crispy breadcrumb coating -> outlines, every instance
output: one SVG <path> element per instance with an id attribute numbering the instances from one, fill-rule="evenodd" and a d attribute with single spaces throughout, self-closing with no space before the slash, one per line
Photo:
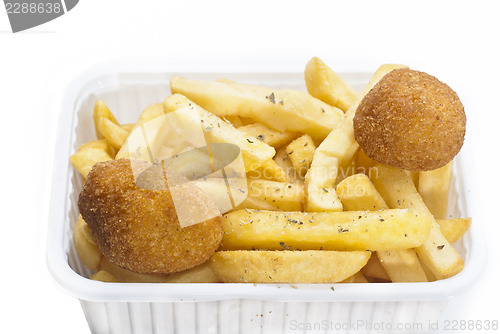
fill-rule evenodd
<path id="1" fill-rule="evenodd" d="M 451 88 L 434 77 L 426 73 L 408 69 L 398 69 L 392 71 L 382 78 L 364 98 L 357 109 L 353 122 L 355 138 L 366 155 L 376 161 L 404 169 L 414 171 L 432 170 L 443 166 L 454 158 L 461 148 L 464 140 L 466 125 L 466 119 L 464 108 L 457 95 Z"/>
<path id="2" fill-rule="evenodd" d="M 112 262 L 122 267 L 139 273 L 150 274 L 165 274 L 182 271 L 196 266 L 206 261 L 217 249 L 222 238 L 221 216 L 217 216 L 204 222 L 185 227 L 180 226 L 168 186 L 160 190 L 153 187 L 147 189 L 137 186 L 131 167 L 131 160 L 121 159 L 97 163 L 89 173 L 79 197 L 78 205 L 83 218 L 87 223 L 92 236 L 103 254 Z M 196 201 L 207 207 L 213 206 L 213 202 L 196 187 L 186 182 L 190 196 L 197 196 Z M 162 166 L 152 165 L 146 162 L 134 161 L 134 167 L 140 165 L 143 171 L 153 166 L 158 166 L 161 177 L 166 175 Z"/>

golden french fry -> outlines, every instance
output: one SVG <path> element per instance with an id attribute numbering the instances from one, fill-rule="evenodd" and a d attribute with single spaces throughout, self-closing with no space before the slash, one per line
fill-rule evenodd
<path id="1" fill-rule="evenodd" d="M 103 256 L 101 259 L 100 266 L 101 270 L 103 270 L 109 273 L 116 278 L 119 282 L 130 283 L 164 283 L 166 279 L 166 275 L 155 275 L 143 274 L 137 273 L 121 267 L 113 263 Z"/>
<path id="2" fill-rule="evenodd" d="M 281 131 L 288 131 L 305 133 L 317 140 L 323 140 L 331 130 L 335 128 L 343 118 L 343 111 L 327 104 L 301 91 L 273 89 L 265 87 L 227 82 L 216 81 L 210 82 L 185 79 L 175 75 L 170 82 L 172 92 L 184 95 L 206 110 L 218 116 L 236 115 L 243 117 L 251 118 L 272 128 Z"/>
<path id="3" fill-rule="evenodd" d="M 112 274 L 104 270 L 100 270 L 98 271 L 90 277 L 90 279 L 105 282 L 119 282 Z"/>
<path id="4" fill-rule="evenodd" d="M 104 140 L 99 140 L 99 143 L 95 143 L 96 141 L 84 144 L 76 153 L 71 156 L 69 160 L 82 176 L 83 176 L 85 179 L 95 163 L 103 161 L 111 160 L 114 158 L 108 154 L 106 148 L 100 144 Z M 96 146 L 92 146 L 91 143 L 95 145 Z"/>
<path id="5" fill-rule="evenodd" d="M 332 283 L 341 281 L 357 273 L 369 259 L 370 251 L 356 251 L 348 252 L 308 250 L 304 251 L 218 251 L 209 260 L 212 269 L 217 277 L 224 282 L 249 283 Z"/>
<path id="6" fill-rule="evenodd" d="M 96 270 L 98 267 L 101 260 L 101 253 L 95 244 L 88 242 L 87 238 L 82 230 L 86 227 L 86 223 L 81 216 L 79 216 L 76 223 L 73 233 L 73 241 L 78 255 L 83 264 L 90 270 Z"/>
<path id="7" fill-rule="evenodd" d="M 395 282 L 424 282 L 427 280 L 417 255 L 414 249 L 397 249 L 388 251 L 376 251 L 377 261 L 383 267 L 387 277 L 364 272 L 365 275 Z M 348 177 L 337 185 L 337 194 L 347 210 L 367 210 L 372 211 L 389 209 L 381 195 L 379 194 L 370 180 L 365 174 L 358 174 Z M 373 269 L 374 268 L 370 267 L 364 270 Z M 372 261 L 368 261 L 373 266 Z"/>
<path id="8" fill-rule="evenodd" d="M 376 188 L 390 208 L 412 208 L 415 212 L 431 218 L 431 230 L 427 239 L 424 244 L 416 248 L 420 261 L 424 263 L 433 273 L 439 279 L 447 278 L 453 276 L 462 270 L 464 262 L 458 253 L 450 244 L 442 234 L 437 223 L 417 191 L 411 178 L 405 171 L 385 165 L 378 164 L 374 167 L 378 172 L 373 174 L 372 181 Z"/>
<path id="9" fill-rule="evenodd" d="M 375 278 L 388 281 L 391 281 L 391 279 L 375 253 L 372 253 L 372 254 L 366 265 L 361 269 L 361 273 L 365 276 L 372 277 L 370 278 Z"/>
<path id="10" fill-rule="evenodd" d="M 118 266 L 110 261 L 103 256 L 100 265 L 101 269 L 107 271 L 119 281 L 127 283 L 215 283 L 220 281 L 213 275 L 208 262 L 188 270 L 168 275 L 158 275 L 137 273 Z"/>
<path id="11" fill-rule="evenodd" d="M 235 209 L 235 211 L 245 209 L 265 210 L 272 211 L 279 211 L 278 207 L 262 199 L 247 196 L 243 202 L 238 205 Z"/>
<path id="12" fill-rule="evenodd" d="M 250 180 L 248 183 L 248 196 L 254 198 L 265 201 L 278 208 L 278 210 L 285 211 L 298 211 L 302 210 L 303 203 L 305 199 L 305 195 L 303 186 L 293 183 L 269 181 L 270 180 Z"/>
<path id="13" fill-rule="evenodd" d="M 412 180 L 416 188 L 417 187 L 418 187 L 419 182 L 419 178 L 420 174 L 419 172 L 411 171 L 405 171 L 410 177 Z"/>
<path id="14" fill-rule="evenodd" d="M 121 126 L 114 123 L 107 118 L 101 117 L 99 121 L 99 127 L 102 135 L 114 148 L 119 150 L 120 148 L 126 140 L 130 132 L 125 131 Z"/>
<path id="15" fill-rule="evenodd" d="M 340 250 L 384 250 L 410 248 L 422 244 L 428 236 L 431 220 L 428 216 L 416 213 L 409 209 L 384 210 L 375 212 L 359 211 L 331 212 L 317 212 L 313 213 L 303 212 L 266 211 L 245 209 L 231 212 L 223 216 L 223 226 L 224 234 L 220 249 L 232 250 L 237 249 L 267 249 L 282 250 L 287 249 L 300 250 L 311 249 Z"/>
<path id="16" fill-rule="evenodd" d="M 342 123 L 327 136 L 315 151 L 312 163 L 308 173 L 305 178 L 306 190 L 308 195 L 306 207 L 308 211 L 342 211 L 342 206 L 333 188 L 336 183 L 339 167 L 350 160 L 357 151 L 359 146 L 354 138 L 353 119 L 354 115 L 359 104 L 366 93 L 386 74 L 395 69 L 405 67 L 401 65 L 386 64 L 379 67 L 355 102 L 348 110 Z"/>
<path id="17" fill-rule="evenodd" d="M 364 174 L 356 174 L 345 179 L 337 185 L 336 192 L 346 210 L 353 210 L 360 211 L 364 210 L 371 211 L 386 209 L 388 208 L 381 195 L 377 191 L 368 177 Z"/>
<path id="18" fill-rule="evenodd" d="M 286 182 L 287 178 L 285 172 L 281 166 L 276 163 L 273 159 L 269 159 L 262 163 L 262 165 L 256 169 L 247 172 L 247 177 L 251 179 L 264 179 L 274 181 L 282 182 Z"/>
<path id="19" fill-rule="evenodd" d="M 242 120 L 239 116 L 235 115 L 231 115 L 231 116 L 222 117 L 222 119 L 233 125 L 236 128 L 242 127 L 244 124 Z"/>
<path id="20" fill-rule="evenodd" d="M 306 134 L 296 139 L 289 144 L 286 149 L 287 154 L 294 168 L 302 178 L 306 175 L 307 171 L 311 165 L 316 147 L 311 137 Z"/>
<path id="21" fill-rule="evenodd" d="M 155 103 L 146 107 L 141 113 L 135 126 L 139 126 L 148 122 L 155 118 L 165 114 L 164 108 L 162 103 Z"/>
<path id="22" fill-rule="evenodd" d="M 441 233 L 443 234 L 450 244 L 452 244 L 459 240 L 465 233 L 469 228 L 471 224 L 471 218 L 457 218 L 455 219 L 437 219 L 436 222 L 438 223 Z"/>
<path id="23" fill-rule="evenodd" d="M 295 132 L 285 131 L 280 131 L 272 129 L 265 125 L 260 123 L 247 124 L 249 125 L 240 126 L 238 129 L 251 136 L 256 138 L 277 149 L 289 143 L 298 137 L 299 133 Z"/>
<path id="24" fill-rule="evenodd" d="M 115 157 L 116 151 L 113 147 L 107 140 L 103 139 L 98 139 L 100 140 L 93 140 L 85 143 L 81 145 L 78 149 L 79 150 L 84 150 L 89 149 L 103 151 L 111 157 Z"/>
<path id="25" fill-rule="evenodd" d="M 368 276 L 383 279 L 389 279 L 394 282 L 422 282 L 427 280 L 415 250 L 413 249 L 397 249 L 393 250 L 376 252 L 377 259 L 383 268 L 388 277 L 376 276 L 372 273 L 363 272 Z M 388 209 L 387 205 L 370 180 L 365 174 L 358 174 L 347 178 L 338 184 L 336 191 L 344 206 L 348 210 L 367 210 L 371 211 Z"/>
<path id="26" fill-rule="evenodd" d="M 101 100 L 97 100 L 94 106 L 93 117 L 97 139 L 103 139 L 104 137 L 101 131 L 99 123 L 101 118 L 103 117 L 114 123 L 118 125 L 118 122 L 105 103 Z"/>
<path id="27" fill-rule="evenodd" d="M 166 277 L 166 283 L 219 283 L 220 281 L 217 277 L 212 270 L 210 265 L 208 261 L 193 268 L 180 272 L 171 274 Z"/>
<path id="28" fill-rule="evenodd" d="M 425 264 L 426 263 L 421 262 L 422 269 L 424 270 L 426 277 L 428 282 L 432 282 L 437 280 L 436 276 L 433 273 Z"/>
<path id="29" fill-rule="evenodd" d="M 245 166 L 245 171 L 255 170 L 268 160 L 272 159 L 275 154 L 274 148 L 255 138 L 245 134 L 213 114 L 205 110 L 188 99 L 184 96 L 176 94 L 165 99 L 164 104 L 165 112 L 169 112 L 183 108 L 191 108 L 197 112 L 203 123 L 204 131 L 206 138 L 209 143 L 214 142 L 231 143 L 236 145 L 240 148 Z"/>
<path id="30" fill-rule="evenodd" d="M 299 177 L 298 172 L 294 169 L 290 159 L 286 151 L 286 147 L 282 147 L 282 148 L 278 150 L 274 158 L 275 163 L 281 167 L 284 172 L 285 176 L 285 181 L 302 184 L 304 183 L 302 178 Z"/>
<path id="31" fill-rule="evenodd" d="M 353 279 L 352 283 L 369 283 L 369 282 L 361 272 L 359 272 L 354 275 L 353 274 Z"/>
<path id="32" fill-rule="evenodd" d="M 132 130 L 136 125 L 135 123 L 130 123 L 128 124 L 124 124 L 120 125 L 121 128 L 127 132 L 130 133 Z"/>
<path id="33" fill-rule="evenodd" d="M 418 191 L 429 210 L 433 214 L 436 219 L 445 219 L 447 213 L 448 195 L 452 170 L 452 161 L 446 165 L 435 170 L 419 172 L 418 187 Z"/>
<path id="34" fill-rule="evenodd" d="M 356 100 L 358 93 L 351 87 L 336 73 L 317 57 L 313 57 L 307 64 L 305 70 L 305 81 L 308 92 L 313 96 L 323 101 L 344 111 L 345 112 Z"/>
<path id="35" fill-rule="evenodd" d="M 165 114 L 162 103 L 156 103 L 146 107 L 141 113 L 137 122 L 134 126 L 130 131 L 126 141 L 122 144 L 117 154 L 116 153 L 115 159 L 119 159 L 126 158 L 124 159 L 135 158 L 141 158 L 141 157 L 131 156 L 129 150 L 129 146 L 132 146 L 131 142 L 141 142 L 136 139 L 139 137 L 145 137 L 143 132 L 147 132 L 148 136 L 151 140 L 155 140 L 160 132 L 160 130 L 162 123 L 160 118 L 158 122 L 150 122 L 157 118 Z M 149 126 L 145 127 L 143 125 L 149 122 Z M 145 161 L 148 157 L 142 157 Z"/>
<path id="36" fill-rule="evenodd" d="M 355 155 L 356 167 L 357 165 L 358 172 L 368 175 L 369 171 L 370 168 L 374 166 L 376 162 L 367 156 L 361 148 L 360 147 Z"/>

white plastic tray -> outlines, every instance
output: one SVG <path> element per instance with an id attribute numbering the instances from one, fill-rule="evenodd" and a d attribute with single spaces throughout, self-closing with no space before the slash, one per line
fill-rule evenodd
<path id="1" fill-rule="evenodd" d="M 80 261 L 72 243 L 72 231 L 78 215 L 77 198 L 82 185 L 81 177 L 70 164 L 68 158 L 84 142 L 95 139 L 92 112 L 95 99 L 103 99 L 121 123 L 131 123 L 136 121 L 141 110 L 151 103 L 160 102 L 170 94 L 169 82 L 172 75 L 177 74 L 196 79 L 217 79 L 222 77 L 241 82 L 259 84 L 275 87 L 305 90 L 302 73 L 179 73 L 171 68 L 125 64 L 103 66 L 87 71 L 69 85 L 62 102 L 58 133 L 50 215 L 47 257 L 49 269 L 58 283 L 71 294 L 80 299 L 91 329 L 95 333 L 254 333 L 256 329 L 264 333 L 295 333 L 309 323 L 320 323 L 324 320 L 345 323 L 358 320 L 395 322 L 420 320 L 427 322 L 438 317 L 448 298 L 458 295 L 474 282 L 484 263 L 484 250 L 477 227 L 480 222 L 474 220 L 471 229 L 455 246 L 466 261 L 464 270 L 454 277 L 441 281 L 426 283 L 316 284 L 203 284 L 105 283 L 87 279 L 92 274 Z M 474 174 L 465 163 L 468 159 L 467 144 L 455 162 L 450 193 L 449 215 L 456 217 L 475 217 L 475 208 L 473 184 L 468 176 Z M 347 82 L 360 91 L 372 73 L 341 73 Z M 348 328 L 341 328 L 338 332 L 348 332 Z"/>

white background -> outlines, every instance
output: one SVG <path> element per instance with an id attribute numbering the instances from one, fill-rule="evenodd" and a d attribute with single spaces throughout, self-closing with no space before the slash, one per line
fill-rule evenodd
<path id="1" fill-rule="evenodd" d="M 0 130 L 2 150 L 0 201 L 2 217 L 0 237 L 1 295 L 3 308 L 0 319 L 0 333 L 88 333 L 88 328 L 78 301 L 58 288 L 47 271 L 45 261 L 45 243 L 52 166 L 58 113 L 57 100 L 68 79 L 92 65 L 106 61 L 127 60 L 176 62 L 181 60 L 196 69 L 218 70 L 245 69 L 302 71 L 309 57 L 319 56 L 337 71 L 374 71 L 381 63 L 402 63 L 434 75 L 457 91 L 465 106 L 468 117 L 467 142 L 473 146 L 475 174 L 478 192 L 474 195 L 482 204 L 480 215 L 472 222 L 483 227 L 489 258 L 480 281 L 451 302 L 444 315 L 451 319 L 500 320 L 500 312 L 488 302 L 493 299 L 498 304 L 498 237 L 499 233 L 498 194 L 498 152 L 500 76 L 498 42 L 500 27 L 495 1 L 420 1 L 413 4 L 400 1 L 301 1 L 176 1 L 82 0 L 73 10 L 56 20 L 21 33 L 12 34 L 3 6 L 0 15 Z"/>

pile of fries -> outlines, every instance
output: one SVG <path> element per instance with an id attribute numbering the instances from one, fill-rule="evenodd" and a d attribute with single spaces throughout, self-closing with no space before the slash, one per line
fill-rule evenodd
<path id="1" fill-rule="evenodd" d="M 471 218 L 447 219 L 447 204 L 453 162 L 437 170 L 422 172 L 411 172 L 376 163 L 366 156 L 355 141 L 353 131 L 353 117 L 362 98 L 385 74 L 404 65 L 383 64 L 373 75 L 362 92 L 358 93 L 317 57 L 307 63 L 305 77 L 308 93 L 242 84 L 223 79 L 211 82 L 190 80 L 176 76 L 171 79 L 171 94 L 161 103 L 153 104 L 142 111 L 136 124 L 120 124 L 103 101 L 97 101 L 93 110 L 97 139 L 82 145 L 70 160 L 84 179 L 95 163 L 112 159 L 137 158 L 129 151 L 127 142 L 134 129 L 149 131 L 144 125 L 162 115 L 185 108 L 193 109 L 203 121 L 206 143 L 230 143 L 240 147 L 248 183 L 246 198 L 234 208 L 222 216 L 224 235 L 219 249 L 206 263 L 187 271 L 163 276 L 138 274 L 117 266 L 103 256 L 93 240 L 83 219 L 79 218 L 74 230 L 74 243 L 83 264 L 95 272 L 91 279 L 112 282 L 233 282 L 246 283 L 425 282 L 449 278 L 463 270 L 464 261 L 452 245 L 469 229 Z"/>

